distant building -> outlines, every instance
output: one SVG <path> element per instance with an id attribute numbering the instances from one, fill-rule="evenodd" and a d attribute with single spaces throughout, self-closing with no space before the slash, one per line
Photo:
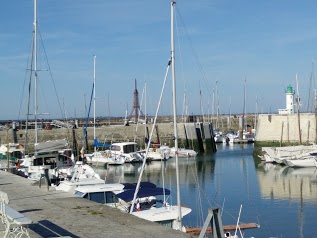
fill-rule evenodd
<path id="1" fill-rule="evenodd" d="M 295 92 L 292 87 L 293 86 L 289 85 L 286 90 L 285 92 L 286 98 L 286 109 L 279 109 L 279 114 L 293 114 L 294 112 L 294 98 Z"/>
<path id="2" fill-rule="evenodd" d="M 135 85 L 133 101 L 133 105 L 132 110 L 129 116 L 129 122 L 136 123 L 137 123 L 139 119 L 139 123 L 140 121 L 139 115 L 144 117 L 144 115 L 140 108 L 138 94 L 136 78 L 135 80 Z"/>

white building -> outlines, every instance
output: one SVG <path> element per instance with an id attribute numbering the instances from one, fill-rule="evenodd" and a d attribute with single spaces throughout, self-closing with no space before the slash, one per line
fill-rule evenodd
<path id="1" fill-rule="evenodd" d="M 279 114 L 293 114 L 294 112 L 294 98 L 295 92 L 292 87 L 293 86 L 289 85 L 286 90 L 285 92 L 286 98 L 286 109 L 279 109 Z"/>

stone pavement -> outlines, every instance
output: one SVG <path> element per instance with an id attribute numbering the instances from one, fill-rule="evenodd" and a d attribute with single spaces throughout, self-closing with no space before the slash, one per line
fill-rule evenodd
<path id="1" fill-rule="evenodd" d="M 32 238 L 52 237 L 93 238 L 129 237 L 146 238 L 183 238 L 194 237 L 189 235 L 155 223 L 144 220 L 110 207 L 80 198 L 74 197 L 74 195 L 61 191 L 57 191 L 50 186 L 49 191 L 45 185 L 40 188 L 38 185 L 32 185 L 33 181 L 0 170 L 0 190 L 8 194 L 10 201 L 9 205 L 27 217 L 33 220 L 34 224 L 29 226 L 29 231 Z"/>

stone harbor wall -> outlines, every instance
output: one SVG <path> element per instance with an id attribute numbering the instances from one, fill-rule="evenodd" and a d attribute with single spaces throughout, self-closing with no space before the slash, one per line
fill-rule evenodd
<path id="1" fill-rule="evenodd" d="M 144 148 L 145 141 L 145 137 L 148 138 L 152 131 L 153 125 L 149 124 L 146 131 L 145 125 L 132 125 L 128 126 L 118 125 L 108 125 L 95 128 L 96 139 L 100 142 L 110 143 L 126 141 L 134 141 L 139 144 L 139 148 Z M 205 152 L 209 152 L 209 148 L 213 148 L 212 145 L 208 146 L 202 146 L 200 140 L 209 143 L 213 143 L 214 141 L 209 139 L 213 138 L 210 132 L 210 124 L 194 123 L 177 123 L 178 129 L 179 147 L 183 147 L 195 149 L 196 151 L 201 153 Z M 46 130 L 38 130 L 38 142 L 59 139 L 68 139 L 72 148 L 74 141 L 80 149 L 84 144 L 84 128 L 73 129 L 57 128 L 56 129 Z M 152 142 L 158 142 L 172 146 L 174 145 L 174 128 L 173 123 L 159 123 L 153 130 Z M 26 136 L 24 130 L 17 131 L 15 136 L 11 129 L 8 132 L 8 141 L 11 142 L 15 141 L 24 145 Z M 88 142 L 89 146 L 93 147 L 94 132 L 94 128 L 90 127 L 87 128 Z M 28 130 L 27 136 L 28 140 L 27 140 L 30 147 L 34 144 L 34 130 Z M 6 143 L 6 131 L 0 131 L 1 144 Z M 201 135 L 197 134 L 197 130 L 207 138 L 201 138 Z M 206 130 L 205 132 L 201 133 L 201 130 Z M 202 150 L 203 147 L 207 148 Z"/>
<path id="2" fill-rule="evenodd" d="M 300 136 L 301 138 L 302 144 L 309 143 L 316 143 L 316 118 L 315 114 L 311 113 L 300 113 L 300 118 L 296 113 L 291 115 L 269 114 L 263 114 L 259 115 L 258 120 L 256 131 L 256 141 L 263 142 L 263 141 L 268 142 L 296 143 L 300 143 Z"/>

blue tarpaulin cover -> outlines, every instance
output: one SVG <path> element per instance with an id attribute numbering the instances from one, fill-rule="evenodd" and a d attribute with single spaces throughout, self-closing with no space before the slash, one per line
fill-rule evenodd
<path id="1" fill-rule="evenodd" d="M 103 143 L 100 142 L 95 139 L 94 140 L 94 147 L 105 147 L 110 148 L 111 146 L 111 144 Z"/>
<path id="2" fill-rule="evenodd" d="M 156 185 L 154 183 L 148 182 L 141 182 L 140 184 L 140 188 L 156 188 Z M 124 186 L 125 191 L 127 189 L 135 189 L 137 185 L 136 183 L 122 183 Z"/>

